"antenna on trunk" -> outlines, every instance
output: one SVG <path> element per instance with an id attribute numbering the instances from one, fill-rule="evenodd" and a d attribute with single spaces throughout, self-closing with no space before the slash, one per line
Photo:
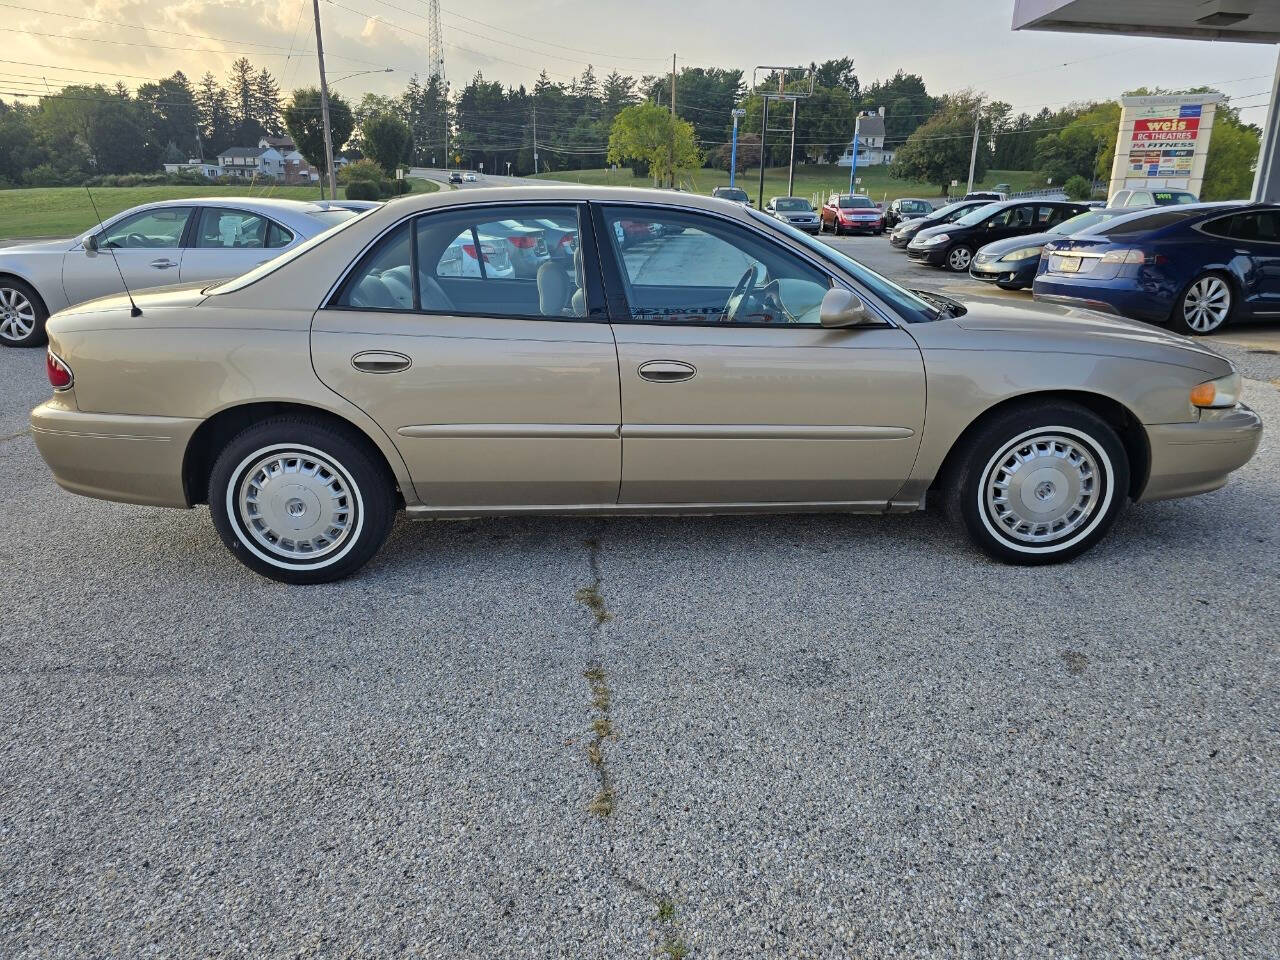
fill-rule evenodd
<path id="1" fill-rule="evenodd" d="M 131 305 L 130 316 L 135 317 L 141 316 L 142 312 L 135 302 L 115 253 L 114 247 L 109 242 L 107 248 L 110 252 L 125 291 Z M 100 228 L 105 231 L 105 226 L 99 213 L 88 186 L 86 184 L 85 188 L 95 215 L 99 223 Z M 85 246 L 95 252 L 99 251 L 96 236 L 90 235 L 85 242 Z"/>

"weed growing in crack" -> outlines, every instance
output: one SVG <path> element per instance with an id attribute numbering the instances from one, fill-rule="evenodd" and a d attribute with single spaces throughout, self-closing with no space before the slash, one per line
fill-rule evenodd
<path id="1" fill-rule="evenodd" d="M 597 585 L 593 584 L 579 589 L 575 592 L 575 598 L 589 609 L 595 617 L 597 625 L 601 625 L 612 620 L 613 616 L 607 609 L 606 605 Z"/>
<path id="2" fill-rule="evenodd" d="M 596 664 L 586 670 L 583 675 L 590 685 L 594 714 L 591 725 L 594 738 L 586 744 L 589 763 L 596 773 L 599 783 L 599 790 L 588 805 L 589 813 L 606 818 L 614 811 L 615 797 L 611 779 L 605 761 L 604 745 L 607 738 L 614 736 L 610 713 L 611 695 L 603 669 Z"/>
<path id="3" fill-rule="evenodd" d="M 683 942 L 677 924 L 675 902 L 669 898 L 663 898 L 658 901 L 656 920 L 661 928 L 662 942 L 658 949 L 659 954 L 673 960 L 683 960 L 689 953 L 689 947 Z"/>

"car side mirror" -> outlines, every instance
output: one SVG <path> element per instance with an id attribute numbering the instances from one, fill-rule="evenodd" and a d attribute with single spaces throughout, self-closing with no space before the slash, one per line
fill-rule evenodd
<path id="1" fill-rule="evenodd" d="M 92 234 L 87 237 L 83 243 L 85 250 L 91 252 L 98 252 L 98 243 L 97 236 Z"/>
<path id="2" fill-rule="evenodd" d="M 856 294 L 842 288 L 830 288 L 821 300 L 819 320 L 823 327 L 832 328 L 854 327 L 872 324 L 875 320 L 868 310 L 864 301 Z"/>

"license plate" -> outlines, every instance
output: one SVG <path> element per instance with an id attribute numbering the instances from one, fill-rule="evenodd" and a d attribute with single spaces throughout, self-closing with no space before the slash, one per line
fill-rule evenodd
<path id="1" fill-rule="evenodd" d="M 1055 270 L 1059 272 L 1068 273 L 1078 272 L 1081 264 L 1081 257 L 1064 256 L 1056 259 Z"/>

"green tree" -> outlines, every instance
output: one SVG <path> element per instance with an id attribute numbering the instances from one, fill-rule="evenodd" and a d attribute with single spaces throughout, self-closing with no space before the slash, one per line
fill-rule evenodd
<path id="1" fill-rule="evenodd" d="M 375 161 L 388 177 L 393 177 L 398 166 L 408 155 L 412 145 L 412 136 L 409 126 L 403 121 L 387 113 L 379 113 L 368 117 L 364 122 L 361 129 L 363 149 L 368 156 Z"/>
<path id="2" fill-rule="evenodd" d="M 326 170 L 326 154 L 320 102 L 320 92 L 316 87 L 296 89 L 283 113 L 285 124 L 291 138 L 308 163 L 322 171 Z M 351 109 L 340 95 L 329 92 L 329 111 L 335 157 L 351 136 L 354 124 Z"/>
<path id="3" fill-rule="evenodd" d="M 179 71 L 169 77 L 153 83 L 143 83 L 137 89 L 136 99 L 141 108 L 149 141 L 158 144 L 172 144 L 183 154 L 182 161 L 197 155 L 198 150 L 197 135 L 198 113 L 192 87 L 183 73 Z"/>
<path id="4" fill-rule="evenodd" d="M 204 159 L 212 159 L 227 147 L 232 145 L 235 138 L 230 97 L 211 72 L 206 72 L 198 83 L 194 95 Z"/>
<path id="5" fill-rule="evenodd" d="M 258 71 L 253 83 L 253 106 L 256 121 L 266 135 L 278 137 L 283 133 L 283 121 L 279 86 L 275 79 L 265 67 Z"/>
<path id="6" fill-rule="evenodd" d="M 257 77 L 255 69 L 247 58 L 241 57 L 233 62 L 228 79 L 228 88 L 231 105 L 234 134 L 240 146 L 255 146 L 264 132 L 262 125 L 259 121 L 257 108 L 258 104 L 255 88 Z"/>
<path id="7" fill-rule="evenodd" d="M 672 118 L 670 111 L 649 103 L 631 105 L 620 111 L 614 121 L 609 141 L 608 162 L 621 164 L 631 160 L 647 164 L 650 171 L 660 182 L 673 181 L 677 174 L 697 167 L 701 161 L 693 126 L 679 117 Z"/>
<path id="8" fill-rule="evenodd" d="M 1229 110 L 1221 110 L 1215 119 L 1206 160 L 1205 174 L 1200 193 L 1201 199 L 1206 201 L 1248 198 L 1251 194 L 1254 175 L 1252 169 L 1259 156 L 1260 136 L 1256 127 L 1243 124 Z"/>
<path id="9" fill-rule="evenodd" d="M 973 134 L 972 112 L 967 114 L 954 109 L 944 109 L 920 126 L 897 151 L 889 170 L 890 176 L 899 179 L 918 180 L 939 185 L 943 196 L 947 195 L 952 180 L 967 182 Z M 986 151 L 979 149 L 976 159 L 975 180 L 981 180 L 986 170 Z"/>
<path id="10" fill-rule="evenodd" d="M 1063 186 L 1064 192 L 1070 200 L 1088 200 L 1092 194 L 1093 185 L 1090 180 L 1077 174 L 1067 179 Z"/>

